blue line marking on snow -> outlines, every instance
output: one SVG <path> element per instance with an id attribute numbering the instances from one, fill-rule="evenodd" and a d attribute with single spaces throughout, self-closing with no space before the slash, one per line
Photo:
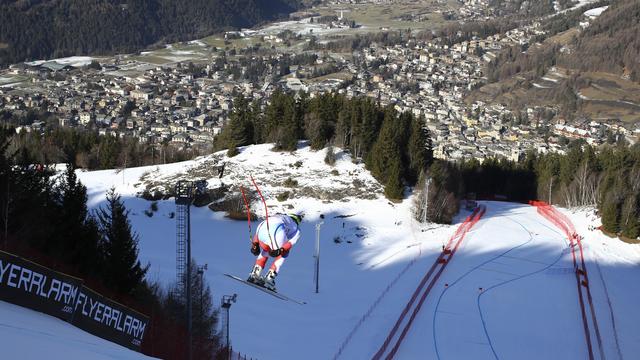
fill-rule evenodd
<path id="1" fill-rule="evenodd" d="M 436 336 L 436 331 L 435 327 L 438 311 L 439 306 L 444 295 L 448 290 L 454 286 L 461 280 L 471 273 L 483 266 L 507 254 L 512 251 L 517 249 L 533 241 L 533 238 L 531 234 L 522 224 L 517 221 L 512 219 L 509 217 L 505 217 L 505 218 L 514 222 L 523 228 L 530 236 L 529 240 L 509 249 L 502 253 L 472 268 L 457 279 L 453 282 L 446 288 L 442 291 L 437 301 L 432 322 L 432 336 L 437 359 L 440 360 L 440 354 L 438 348 Z M 497 360 L 497 356 L 489 339 L 489 345 Z M 559 234 L 557 231 L 545 225 L 540 223 L 542 225 L 555 232 Z M 485 334 L 488 339 L 488 335 L 485 327 Z"/>
<path id="2" fill-rule="evenodd" d="M 559 256 L 550 264 L 536 271 L 516 277 L 512 279 L 503 282 L 492 286 L 488 288 L 482 292 L 477 296 L 477 304 L 478 310 L 480 315 L 485 336 L 487 340 L 493 354 L 496 360 L 499 360 L 499 358 L 492 343 L 490 336 L 489 336 L 486 324 L 481 307 L 480 302 L 481 297 L 487 292 L 501 286 L 527 277 L 532 275 L 537 274 L 546 270 L 558 263 L 564 255 L 564 251 L 561 251 Z M 526 229 L 522 224 L 518 223 L 521 226 Z"/>

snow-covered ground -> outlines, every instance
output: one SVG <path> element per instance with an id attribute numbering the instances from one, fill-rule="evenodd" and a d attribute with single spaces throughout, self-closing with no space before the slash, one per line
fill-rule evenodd
<path id="1" fill-rule="evenodd" d="M 264 27 L 258 30 L 256 34 L 263 35 L 276 35 L 285 30 L 289 30 L 299 35 L 309 35 L 307 34 L 323 35 L 348 31 L 353 29 L 346 28 L 334 27 L 333 28 L 326 24 L 315 23 L 311 23 L 309 18 L 304 18 L 306 19 L 277 22 Z"/>
<path id="2" fill-rule="evenodd" d="M 231 307 L 231 341 L 235 350 L 258 359 L 331 359 L 341 350 L 341 359 L 368 359 L 377 351 L 416 287 L 458 225 L 422 227 L 410 218 L 412 197 L 399 204 L 391 204 L 378 193 L 379 187 L 361 164 L 354 164 L 348 156 L 341 154 L 334 169 L 323 163 L 324 151 L 314 152 L 304 147 L 293 154 L 270 152 L 268 144 L 243 149 L 240 155 L 228 160 L 220 155 L 177 164 L 113 171 L 79 172 L 79 177 L 88 187 L 91 207 L 102 204 L 105 191 L 112 186 L 124 197 L 135 229 L 140 235 L 140 258 L 151 263 L 149 277 L 167 283 L 175 279 L 175 222 L 169 216 L 176 209 L 173 200 L 158 201 L 158 210 L 151 218 L 144 214 L 151 204 L 135 196 L 147 183 L 175 182 L 179 177 L 208 178 L 212 188 L 220 184 L 252 186 L 248 177 L 251 172 L 266 195 L 270 213 L 287 210 L 287 205 L 305 213 L 301 241 L 295 246 L 276 280 L 280 293 L 308 302 L 305 306 L 282 301 L 225 277 L 224 272 L 246 277 L 252 265 L 246 221 L 233 221 L 206 208 L 193 208 L 191 214 L 194 259 L 209 266 L 206 276 L 216 298 L 237 293 L 239 301 Z M 528 205 L 486 201 L 487 213 L 473 228 L 425 302 L 398 353 L 397 359 L 433 358 L 446 359 L 587 359 L 575 280 L 568 246 L 560 231 Z M 585 239 L 587 266 L 606 358 L 634 358 L 640 351 L 640 311 L 636 310 L 640 299 L 640 247 L 587 230 L 594 216 L 585 210 L 577 213 L 566 212 Z M 328 194 L 332 187 L 343 190 L 344 197 L 331 196 L 323 200 L 301 197 L 279 203 L 274 197 L 286 189 L 281 183 L 288 175 L 299 181 L 297 191 L 317 186 L 320 194 Z M 317 295 L 313 284 L 315 228 L 322 213 L 320 291 Z M 222 161 L 228 161 L 222 180 L 206 172 Z M 358 199 L 351 194 L 362 186 L 369 190 L 370 199 Z M 258 201 L 252 207 L 260 215 L 264 210 Z M 469 213 L 462 210 L 458 222 Z"/>
<path id="3" fill-rule="evenodd" d="M 87 56 L 71 56 L 73 57 L 60 58 L 56 59 L 44 60 L 38 60 L 30 62 L 27 62 L 27 64 L 32 65 L 39 65 L 48 61 L 53 61 L 62 64 L 69 65 L 75 67 L 80 67 L 88 65 L 96 58 Z"/>
<path id="4" fill-rule="evenodd" d="M 8 303 L 0 301 L 0 353 L 2 359 L 39 360 L 44 359 L 93 360 L 134 359 L 151 359 L 151 358 L 90 334 L 54 317 Z"/>
<path id="5" fill-rule="evenodd" d="M 609 6 L 601 6 L 603 7 L 594 8 L 589 10 L 584 13 L 584 15 L 590 18 L 595 18 L 601 15 L 608 7 Z"/>

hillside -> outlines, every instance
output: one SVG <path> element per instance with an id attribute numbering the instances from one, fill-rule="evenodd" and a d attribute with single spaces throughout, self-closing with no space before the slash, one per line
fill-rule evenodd
<path id="1" fill-rule="evenodd" d="M 472 93 L 468 100 L 482 100 L 488 102 L 507 104 L 510 108 L 522 111 L 527 107 L 544 106 L 557 112 L 562 118 L 602 120 L 632 124 L 640 121 L 637 114 L 640 108 L 640 66 L 637 59 L 640 54 L 640 43 L 637 35 L 640 31 L 640 3 L 632 0 L 597 1 L 543 21 L 543 27 L 549 34 L 540 42 L 524 48 L 516 47 L 503 50 L 488 66 L 489 83 Z"/>
<path id="2" fill-rule="evenodd" d="M 196 0 L 192 1 L 154 0 L 149 1 L 135 0 L 50 0 L 36 1 L 6 0 L 0 2 L 0 66 L 21 61 L 75 55 L 123 53 L 132 52 L 156 43 L 187 40 L 204 37 L 220 30 L 247 27 L 287 14 L 298 8 L 297 0 Z"/>
<path id="3" fill-rule="evenodd" d="M 64 359 L 75 360 L 93 359 L 98 360 L 121 359 L 152 359 L 146 356 L 85 332 L 59 319 L 28 309 L 0 301 L 0 342 L 2 346 L 2 359 L 14 359 L 33 360 L 61 358 L 64 353 Z"/>
<path id="4" fill-rule="evenodd" d="M 205 207 L 192 208 L 191 215 L 194 260 L 209 264 L 205 277 L 217 298 L 238 293 L 238 302 L 231 307 L 231 342 L 235 351 L 259 359 L 351 359 L 370 358 L 375 354 L 426 272 L 468 212 L 463 209 L 451 226 L 417 224 L 411 217 L 412 196 L 397 204 L 387 202 L 376 182 L 361 164 L 354 164 L 348 155 L 340 153 L 335 169 L 323 163 L 325 150 L 315 152 L 303 145 L 294 153 L 272 152 L 267 144 L 240 148 L 240 154 L 228 159 L 221 153 L 182 163 L 116 171 L 78 172 L 78 176 L 88 188 L 90 206 L 95 208 L 104 202 L 104 192 L 113 186 L 124 197 L 135 229 L 141 235 L 140 254 L 142 261 L 152 263 L 148 275 L 166 284 L 175 278 L 175 223 L 171 215 L 175 210 L 174 199 L 158 200 L 157 209 L 150 217 L 151 203 L 135 196 L 157 183 L 173 183 L 179 179 L 207 179 L 212 189 L 222 185 L 252 187 L 248 175 L 253 174 L 265 195 L 270 213 L 292 209 L 306 213 L 301 228 L 304 237 L 293 249 L 277 279 L 278 289 L 288 296 L 307 301 L 306 305 L 283 302 L 224 277 L 224 272 L 246 277 L 254 260 L 249 251 L 247 220 L 234 221 Z M 450 359 L 471 358 L 588 359 L 572 267 L 571 248 L 561 231 L 529 205 L 484 201 L 487 212 L 467 234 L 456 254 L 424 302 L 396 355 L 405 360 L 429 354 L 429 358 Z M 562 211 L 574 222 L 585 243 L 584 247 L 596 314 L 603 340 L 602 349 L 607 358 L 632 358 L 640 349 L 636 331 L 640 315 L 635 309 L 640 290 L 636 280 L 640 274 L 640 249 L 590 229 L 599 222 L 590 210 L 575 212 Z M 321 249 L 320 293 L 316 294 L 313 282 L 315 225 L 324 220 L 320 233 Z M 325 197 L 285 187 L 281 182 L 289 176 L 298 181 L 298 188 L 341 189 L 340 197 Z M 295 193 L 290 200 L 277 201 L 278 195 L 287 189 Z M 227 162 L 221 179 L 213 169 L 220 162 Z M 258 200 L 251 209 L 260 216 L 265 212 Z M 370 196 L 365 200 L 357 190 L 365 188 Z"/>
<path id="5" fill-rule="evenodd" d="M 567 54 L 559 58 L 559 64 L 569 66 L 584 71 L 596 71 L 612 73 L 618 75 L 624 75 L 636 82 L 640 82 L 640 63 L 638 59 L 640 52 L 640 2 L 632 0 L 617 0 L 590 24 L 575 40 Z"/>

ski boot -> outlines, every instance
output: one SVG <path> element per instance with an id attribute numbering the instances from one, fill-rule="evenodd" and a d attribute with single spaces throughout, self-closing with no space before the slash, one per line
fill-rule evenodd
<path id="1" fill-rule="evenodd" d="M 262 267 L 259 265 L 255 265 L 252 270 L 247 281 L 248 282 L 261 286 L 264 286 L 264 280 L 261 276 Z"/>
<path id="2" fill-rule="evenodd" d="M 267 274 L 264 278 L 263 282 L 263 286 L 267 289 L 276 292 L 275 282 L 275 278 L 277 274 L 274 270 L 270 269 Z"/>

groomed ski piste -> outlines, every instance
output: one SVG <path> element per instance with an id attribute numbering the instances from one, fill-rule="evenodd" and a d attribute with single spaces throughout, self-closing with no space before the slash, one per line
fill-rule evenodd
<path id="1" fill-rule="evenodd" d="M 252 174 L 264 192 L 270 213 L 287 210 L 288 205 L 306 214 L 301 227 L 304 236 L 292 250 L 277 279 L 278 291 L 290 297 L 308 302 L 304 305 L 286 302 L 228 278 L 223 273 L 247 277 L 255 259 L 249 252 L 247 221 L 233 221 L 205 207 L 191 209 L 193 257 L 198 264 L 209 264 L 205 277 L 212 288 L 217 303 L 223 295 L 238 294 L 238 300 L 230 309 L 230 333 L 233 350 L 256 359 L 418 359 L 612 359 L 633 359 L 640 351 L 640 313 L 637 309 L 640 298 L 640 246 L 627 244 L 589 229 L 600 224 L 592 210 L 557 210 L 569 219 L 580 236 L 595 316 L 589 314 L 589 304 L 585 297 L 587 332 L 581 310 L 577 280 L 571 243 L 563 229 L 538 211 L 535 205 L 482 201 L 474 213 L 462 209 L 452 225 L 418 224 L 411 217 L 412 196 L 394 205 L 379 193 L 380 187 L 361 164 L 355 164 L 347 154 L 340 153 L 335 168 L 324 164 L 325 151 L 314 152 L 304 145 L 292 154 L 272 152 L 269 144 L 242 148 L 240 154 L 229 159 L 218 153 L 217 159 L 227 163 L 224 177 L 208 176 L 210 188 L 224 184 L 249 187 L 248 173 Z M 173 181 L 183 176 L 203 176 L 203 168 L 215 166 L 211 156 L 182 163 L 112 171 L 78 172 L 80 180 L 88 187 L 90 207 L 104 205 L 104 193 L 112 186 L 123 196 L 135 230 L 140 234 L 140 260 L 152 263 L 148 276 L 167 284 L 175 279 L 175 221 L 170 214 L 175 211 L 174 199 L 158 201 L 158 210 L 150 217 L 144 214 L 151 203 L 135 196 L 144 186 L 140 178 Z M 298 181 L 298 188 L 336 189 L 361 188 L 371 189 L 371 199 L 348 195 L 334 200 L 298 197 L 280 203 L 275 196 L 286 189 L 280 183 L 289 176 Z M 315 225 L 323 220 L 321 231 L 320 280 L 319 293 L 315 294 L 314 271 Z M 260 215 L 264 212 L 260 202 L 253 203 L 252 210 Z M 593 324 L 594 316 L 600 333 L 598 341 Z"/>
<path id="2" fill-rule="evenodd" d="M 0 358 L 10 360 L 29 360 L 52 359 L 83 360 L 144 359 L 152 359 L 141 354 L 88 333 L 60 319 L 32 310 L 5 302 L 0 301 Z"/>

